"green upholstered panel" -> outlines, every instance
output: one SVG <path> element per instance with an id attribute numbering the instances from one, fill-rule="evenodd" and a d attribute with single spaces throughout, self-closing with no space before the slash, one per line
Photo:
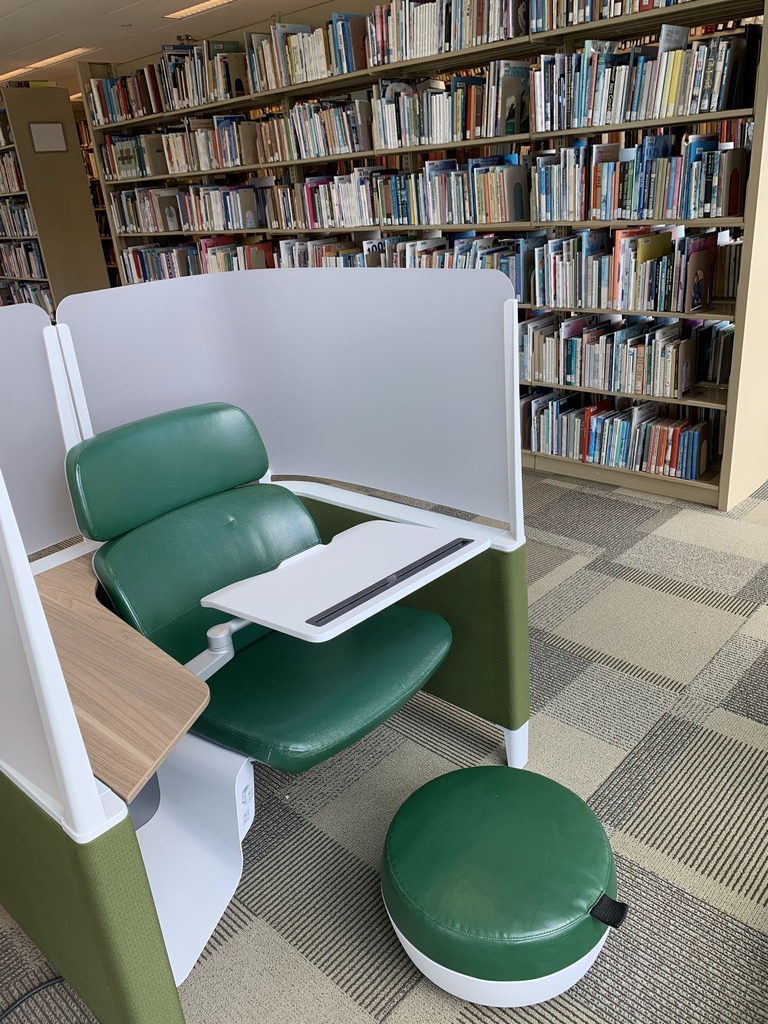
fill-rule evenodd
<path id="1" fill-rule="evenodd" d="M 178 661 L 186 662 L 206 648 L 206 629 L 231 616 L 199 606 L 201 598 L 228 584 L 274 568 L 285 559 L 319 543 L 316 527 L 301 502 L 289 490 L 274 484 L 255 484 L 216 494 L 169 513 L 103 545 L 94 556 L 94 569 L 120 615 Z M 256 625 L 235 636 L 238 647 L 267 632 Z"/>
<path id="2" fill-rule="evenodd" d="M 419 788 L 399 809 L 387 834 L 382 867 L 382 890 L 387 907 L 397 927 L 421 953 L 445 967 L 469 976 L 496 981 L 530 980 L 564 969 L 590 953 L 608 928 L 589 914 L 603 893 L 616 898 L 615 862 L 603 827 L 580 797 L 552 780 L 530 772 L 503 767 L 478 767 L 447 773 Z"/>
<path id="3" fill-rule="evenodd" d="M 78 525 L 84 536 L 98 540 L 109 540 L 181 506 L 213 494 L 260 479 L 268 469 L 267 455 L 257 429 L 248 415 L 236 407 L 218 402 L 176 410 L 150 417 L 106 431 L 73 447 L 66 456 L 67 479 Z"/>
<path id="4" fill-rule="evenodd" d="M 41 809 L 0 772 L 0 902 L 54 966 L 74 988 L 102 1024 L 183 1024 L 184 1019 L 136 837 L 129 818 L 90 843 L 79 846 Z"/>
<path id="5" fill-rule="evenodd" d="M 222 745 L 235 749 L 284 772 L 302 772 L 360 739 L 402 706 L 424 683 L 444 659 L 451 645 L 451 628 L 440 616 L 419 610 L 393 606 L 329 642 L 314 645 L 274 631 L 251 645 L 209 679 L 212 700 L 194 725 L 194 731 Z"/>
<path id="6" fill-rule="evenodd" d="M 454 635 L 450 653 L 424 688 L 440 697 L 503 727 L 517 729 L 529 720 L 530 712 L 530 675 L 525 545 L 512 552 L 488 550 L 408 597 L 403 603 L 437 612 L 450 623 Z M 337 533 L 372 517 L 313 499 L 303 498 L 304 502 L 316 523 L 325 544 Z"/>

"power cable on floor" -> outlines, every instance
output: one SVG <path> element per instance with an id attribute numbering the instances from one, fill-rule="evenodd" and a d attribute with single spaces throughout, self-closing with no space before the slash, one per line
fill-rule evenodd
<path id="1" fill-rule="evenodd" d="M 34 996 L 40 992 L 48 988 L 58 984 L 64 980 L 60 975 L 37 986 L 18 999 L 3 1011 L 0 1014 L 0 1022 L 5 1020 L 16 1010 Z"/>

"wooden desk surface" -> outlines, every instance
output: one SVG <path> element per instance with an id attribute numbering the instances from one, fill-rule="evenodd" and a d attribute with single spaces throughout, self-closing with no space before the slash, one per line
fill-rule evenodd
<path id="1" fill-rule="evenodd" d="M 35 578 L 94 774 L 129 803 L 206 706 L 210 698 L 208 686 L 100 604 L 95 595 L 96 580 L 91 565 L 91 555 L 86 555 L 41 573 Z"/>

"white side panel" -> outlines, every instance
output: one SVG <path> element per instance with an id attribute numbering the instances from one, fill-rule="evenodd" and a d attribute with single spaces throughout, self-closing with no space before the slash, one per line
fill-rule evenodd
<path id="1" fill-rule="evenodd" d="M 107 821 L 49 630 L 3 480 L 0 473 L 0 650 L 3 654 L 0 675 L 0 769 L 49 814 L 59 821 L 77 842 L 89 841 L 105 829 Z"/>
<path id="2" fill-rule="evenodd" d="M 243 861 L 241 842 L 254 818 L 253 770 L 248 759 L 198 737 L 186 734 L 158 770 L 161 797 L 157 813 L 137 831 L 137 835 L 176 984 L 181 984 L 197 961 L 232 897 L 241 878 Z"/>
<path id="3" fill-rule="evenodd" d="M 43 339 L 43 329 L 50 326 L 50 318 L 35 304 L 0 307 L 0 469 L 5 477 L 27 553 L 35 552 L 78 533 L 66 486 L 63 465 L 65 450 Z"/>
<path id="4" fill-rule="evenodd" d="M 267 444 L 273 473 L 317 476 L 350 481 L 510 522 L 510 457 L 508 445 L 514 425 L 507 415 L 509 392 L 507 352 L 514 349 L 514 319 L 504 304 L 514 296 L 510 281 L 500 273 L 467 274 L 425 270 L 352 273 L 342 270 L 262 270 L 197 277 L 70 296 L 59 305 L 59 321 L 70 328 L 95 432 L 153 413 L 203 401 L 230 401 L 251 413 Z"/>

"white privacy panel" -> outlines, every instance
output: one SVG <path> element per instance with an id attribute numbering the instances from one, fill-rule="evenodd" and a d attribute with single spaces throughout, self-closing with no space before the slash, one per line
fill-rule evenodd
<path id="1" fill-rule="evenodd" d="M 263 434 L 273 473 L 317 476 L 361 484 L 510 521 L 510 425 L 506 418 L 510 360 L 515 322 L 504 318 L 504 304 L 514 297 L 510 281 L 500 273 L 385 270 L 263 270 L 211 275 L 69 296 L 59 305 L 58 320 L 70 328 L 95 432 L 152 413 L 204 401 L 228 401 L 246 408 Z"/>
<path id="2" fill-rule="evenodd" d="M 63 468 L 65 451 L 50 374 L 43 342 L 43 329 L 50 326 L 50 319 L 40 307 L 30 304 L 0 307 L 0 464 L 17 518 L 26 551 L 35 552 L 78 533 L 67 491 Z"/>
<path id="3" fill-rule="evenodd" d="M 86 842 L 105 828 L 106 819 L 66 685 L 24 549 L 3 478 L 0 472 L 0 649 L 2 660 L 0 675 L 0 769 L 79 841 Z"/>

